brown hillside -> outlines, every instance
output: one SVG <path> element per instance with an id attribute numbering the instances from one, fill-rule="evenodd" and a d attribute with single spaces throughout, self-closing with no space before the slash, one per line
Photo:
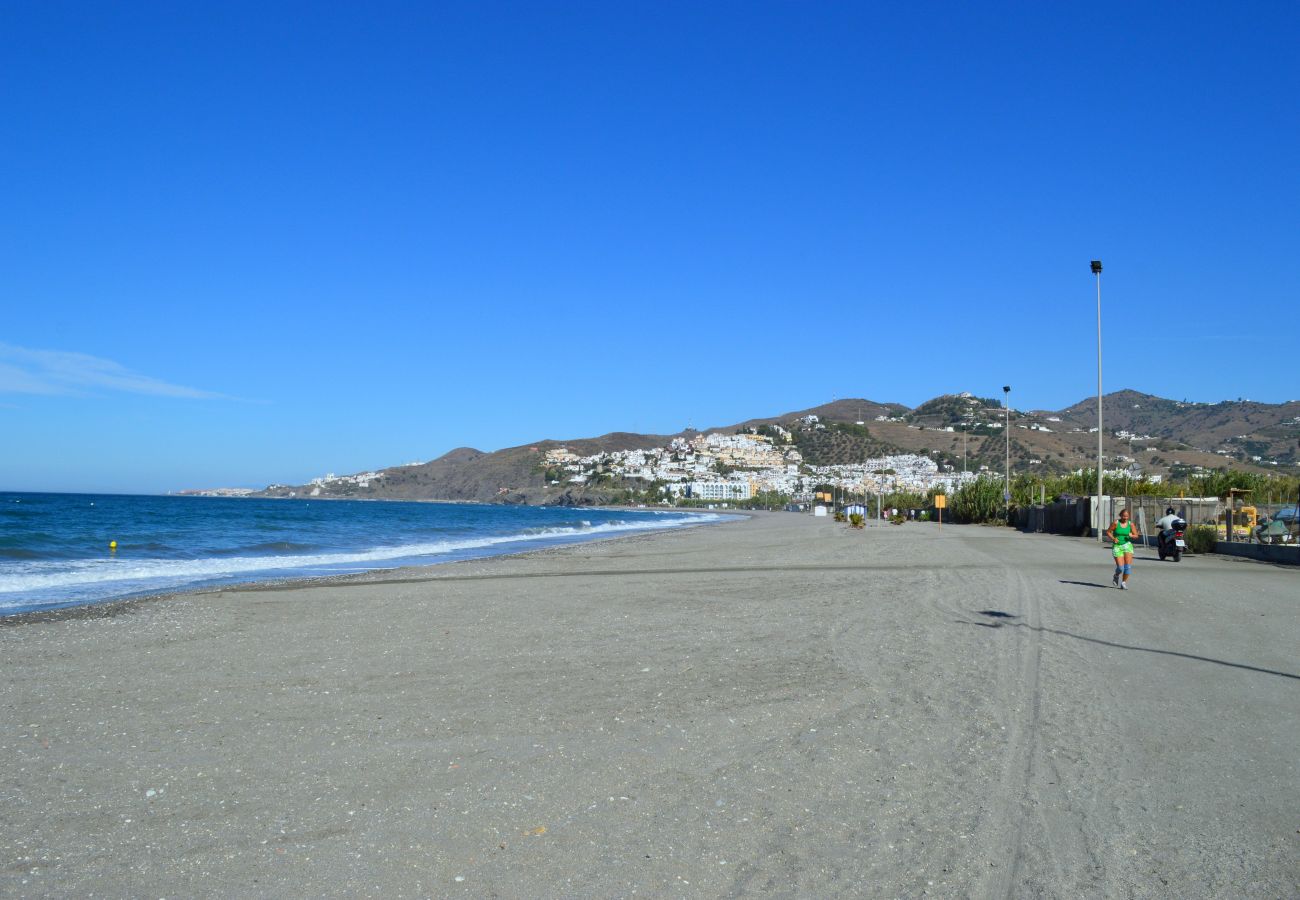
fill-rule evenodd
<path id="1" fill-rule="evenodd" d="M 1277 405 L 1234 400 L 1216 404 L 1185 403 L 1127 390 L 1105 396 L 1105 452 L 1108 469 L 1137 463 L 1149 474 L 1228 467 L 1265 472 L 1293 471 L 1300 460 L 1300 400 Z M 869 456 L 898 452 L 924 453 L 959 472 L 963 467 L 963 443 L 967 469 L 1002 473 L 1008 440 L 999 424 L 1006 421 L 995 400 L 944 395 L 916 407 L 850 398 L 776 416 L 757 418 L 709 431 L 730 432 L 774 423 L 789 427 L 806 415 L 817 415 L 827 431 L 800 435 L 800 447 L 811 462 L 853 463 Z M 489 453 L 464 446 L 422 465 L 395 467 L 367 486 L 334 483 L 314 494 L 312 485 L 268 489 L 263 496 L 304 496 L 518 503 L 586 504 L 603 503 L 617 486 L 605 479 L 602 486 L 548 485 L 541 464 L 545 450 L 563 445 L 581 456 L 666 445 L 675 436 L 612 432 L 601 436 L 561 441 L 550 439 Z M 1096 434 L 1088 430 L 1095 421 L 1096 399 L 1087 399 L 1061 411 L 1011 411 L 1011 464 L 1014 472 L 1059 473 L 1095 465 Z M 1115 430 L 1145 436 L 1134 440 L 1117 438 Z M 899 418 L 903 421 L 875 421 L 877 416 Z"/>

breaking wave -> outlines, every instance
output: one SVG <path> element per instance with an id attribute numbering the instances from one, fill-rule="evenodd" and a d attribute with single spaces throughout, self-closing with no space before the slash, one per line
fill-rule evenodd
<path id="1" fill-rule="evenodd" d="M 0 614 L 73 605 L 149 594 L 259 580 L 348 573 L 420 563 L 425 564 L 511 552 L 537 545 L 568 543 L 608 534 L 669 529 L 723 520 L 730 517 L 709 514 L 671 515 L 660 514 L 632 520 L 615 519 L 594 524 L 588 519 L 558 526 L 526 528 L 502 534 L 397 544 L 360 549 L 310 552 L 309 546 L 287 542 L 269 542 L 240 548 L 253 555 L 228 555 L 228 551 L 201 558 L 182 559 L 153 557 L 101 558 L 66 560 L 12 558 L 0 574 Z"/>

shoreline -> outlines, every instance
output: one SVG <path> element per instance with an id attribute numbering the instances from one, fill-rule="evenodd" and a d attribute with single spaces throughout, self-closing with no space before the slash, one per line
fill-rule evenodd
<path id="1" fill-rule="evenodd" d="M 438 562 L 373 569 L 334 575 L 298 576 L 238 581 L 218 586 L 206 586 L 144 594 L 5 614 L 0 614 L 0 629 L 54 621 L 113 618 L 131 613 L 139 606 L 177 599 L 262 590 L 291 590 L 321 586 L 374 583 L 381 574 L 391 576 L 404 572 L 417 573 L 492 560 L 545 554 L 607 541 L 624 541 L 656 534 L 683 531 L 714 525 L 737 524 L 726 519 L 715 522 L 702 522 L 665 528 L 648 528 L 621 534 L 598 534 L 587 538 L 497 554 L 488 554 Z M 687 514 L 754 516 L 763 511 L 681 511 Z M 611 511 L 624 511 L 624 507 L 590 507 Z M 414 580 L 389 577 L 389 581 Z M 239 499 L 235 498 L 194 498 L 199 499 Z"/>

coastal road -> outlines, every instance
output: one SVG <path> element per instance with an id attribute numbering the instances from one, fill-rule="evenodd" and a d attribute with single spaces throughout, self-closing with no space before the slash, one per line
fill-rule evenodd
<path id="1" fill-rule="evenodd" d="M 740 522 L 334 583 L 230 590 L 24 620 L 0 626 L 0 894 L 7 896 L 758 897 L 1298 897 L 1300 881 L 1300 569 L 1208 556 L 1163 563 L 1140 551 L 1129 592 L 1111 588 L 1108 555 L 1093 542 L 990 528 L 911 524 L 854 531 L 823 519 L 771 513 Z"/>

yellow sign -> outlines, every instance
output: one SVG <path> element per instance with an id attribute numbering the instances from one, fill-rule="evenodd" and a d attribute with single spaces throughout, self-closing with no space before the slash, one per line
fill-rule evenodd
<path id="1" fill-rule="evenodd" d="M 942 509 L 946 508 L 946 495 L 940 494 L 934 496 L 934 502 L 936 509 Z"/>

